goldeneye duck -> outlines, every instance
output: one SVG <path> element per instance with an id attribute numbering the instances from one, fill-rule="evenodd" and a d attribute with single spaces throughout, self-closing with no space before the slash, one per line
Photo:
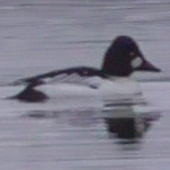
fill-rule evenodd
<path id="1" fill-rule="evenodd" d="M 47 73 L 38 75 L 31 77 L 20 79 L 10 84 L 11 85 L 26 85 L 25 89 L 15 96 L 11 97 L 11 99 L 16 99 L 28 102 L 41 102 L 49 98 L 49 96 L 43 92 L 37 90 L 37 87 L 41 85 L 45 85 L 55 81 L 59 83 L 71 83 L 87 85 L 91 88 L 96 89 L 97 85 L 90 84 L 87 83 L 89 78 L 96 77 L 103 79 L 112 80 L 112 77 L 123 78 L 129 77 L 134 71 L 145 71 L 160 72 L 160 69 L 156 67 L 146 60 L 140 50 L 137 44 L 131 37 L 127 36 L 118 36 L 113 41 L 110 46 L 107 50 L 104 56 L 101 68 L 94 68 L 86 66 L 82 66 L 52 71 Z"/>

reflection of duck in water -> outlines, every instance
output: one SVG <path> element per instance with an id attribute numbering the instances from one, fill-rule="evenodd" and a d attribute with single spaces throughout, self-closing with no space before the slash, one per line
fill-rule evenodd
<path id="1" fill-rule="evenodd" d="M 120 105 L 111 108 L 107 108 L 107 105 L 104 111 L 104 121 L 106 124 L 107 129 L 109 133 L 114 134 L 118 137 L 121 138 L 137 138 L 142 137 L 144 133 L 148 131 L 148 130 L 152 124 L 153 121 L 158 119 L 160 116 L 160 112 L 156 110 L 148 110 L 149 106 L 142 104 L 136 105 L 136 106 L 131 103 L 131 105 L 127 105 L 122 103 L 122 105 L 118 104 Z"/>
<path id="2" fill-rule="evenodd" d="M 83 66 L 70 68 L 61 70 L 57 70 L 31 77 L 23 79 L 18 80 L 10 85 L 26 85 L 25 89 L 13 97 L 10 98 L 21 100 L 28 102 L 40 102 L 50 98 L 50 94 L 48 94 L 47 86 L 55 82 L 58 83 L 63 83 L 82 84 L 87 85 L 93 89 L 98 88 L 98 85 L 89 83 L 88 80 L 94 77 L 98 77 L 105 80 L 111 80 L 113 87 L 112 86 L 113 92 L 112 94 L 117 93 L 123 93 L 127 90 L 127 93 L 131 90 L 133 94 L 133 81 L 128 78 L 132 72 L 137 71 L 148 71 L 159 72 L 160 70 L 154 66 L 145 59 L 135 41 L 131 38 L 127 36 L 118 36 L 113 42 L 106 52 L 103 61 L 101 69 Z M 91 90 L 90 93 L 98 93 L 98 90 Z M 68 89 L 62 89 L 66 94 Z M 74 95 L 78 94 L 75 89 Z M 42 90 L 46 89 L 45 92 Z M 80 93 L 80 89 L 78 93 Z M 61 88 L 60 90 L 61 94 Z M 124 89 L 124 91 L 121 90 Z"/>

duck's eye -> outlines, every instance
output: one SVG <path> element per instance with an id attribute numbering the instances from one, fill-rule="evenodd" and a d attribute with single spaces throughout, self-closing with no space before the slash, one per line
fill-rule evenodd
<path id="1" fill-rule="evenodd" d="M 135 55 L 135 53 L 133 52 L 128 53 L 130 54 L 130 56 L 134 57 Z"/>

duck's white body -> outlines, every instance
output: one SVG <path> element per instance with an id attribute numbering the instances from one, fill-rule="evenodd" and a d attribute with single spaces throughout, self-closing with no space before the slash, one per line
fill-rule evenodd
<path id="1" fill-rule="evenodd" d="M 86 86 L 71 84 L 55 84 L 54 82 L 50 84 L 46 84 L 35 87 L 35 90 L 41 91 L 49 97 L 50 98 L 46 101 L 49 105 L 43 105 L 43 108 L 46 107 L 50 106 L 50 110 L 52 108 L 56 110 L 75 109 L 73 110 L 82 109 L 103 109 L 103 107 L 107 108 L 111 106 L 115 107 L 116 106 L 120 104 L 125 105 L 123 104 L 130 103 L 131 105 L 140 103 L 142 98 L 141 91 L 141 89 L 139 83 L 130 78 L 121 78 L 115 77 L 111 80 L 113 81 L 107 80 L 101 80 L 99 87 L 97 89 L 93 89 Z M 11 96 L 11 94 L 15 95 L 19 93 L 23 90 L 24 90 L 25 86 L 14 86 L 12 87 L 4 88 L 3 92 L 2 93 L 4 94 L 4 98 Z"/>
<path id="2" fill-rule="evenodd" d="M 73 100 L 77 98 L 96 98 L 103 99 L 108 98 L 110 99 L 127 98 L 127 97 L 132 98 L 133 96 L 141 93 L 141 89 L 140 88 L 139 83 L 130 78 L 123 78 L 114 77 L 111 81 L 109 80 L 100 80 L 100 83 L 97 89 L 93 89 L 86 86 L 74 84 L 60 83 L 55 83 L 55 82 L 37 86 L 34 89 L 42 92 L 47 95 L 50 99 L 55 100 L 66 99 Z M 12 96 L 15 95 L 20 92 L 25 88 L 25 84 L 20 86 L 16 86 L 6 87 L 2 88 L 1 96 L 4 98 L 8 96 Z"/>
<path id="3" fill-rule="evenodd" d="M 92 89 L 88 87 L 80 85 L 70 84 L 54 84 L 56 83 L 47 84 L 35 87 L 35 89 L 39 90 L 43 92 L 49 96 L 52 96 L 49 98 L 67 98 L 72 97 L 70 98 L 79 97 L 113 97 L 113 98 L 117 96 L 126 96 L 131 95 L 129 96 L 135 95 L 141 93 L 141 89 L 140 88 L 139 83 L 129 78 L 115 78 L 117 77 L 113 78 L 113 81 L 107 80 L 101 80 L 99 87 L 96 89 Z"/>

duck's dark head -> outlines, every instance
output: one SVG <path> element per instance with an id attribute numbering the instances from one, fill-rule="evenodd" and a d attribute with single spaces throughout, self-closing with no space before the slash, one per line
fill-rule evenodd
<path id="1" fill-rule="evenodd" d="M 135 41 L 131 38 L 127 36 L 118 36 L 113 42 L 106 52 L 105 56 L 104 57 L 102 68 L 102 72 L 103 71 L 107 74 L 115 76 L 128 76 L 134 71 L 143 71 L 160 72 L 160 69 L 151 64 L 150 62 L 145 59 L 138 46 Z"/>

